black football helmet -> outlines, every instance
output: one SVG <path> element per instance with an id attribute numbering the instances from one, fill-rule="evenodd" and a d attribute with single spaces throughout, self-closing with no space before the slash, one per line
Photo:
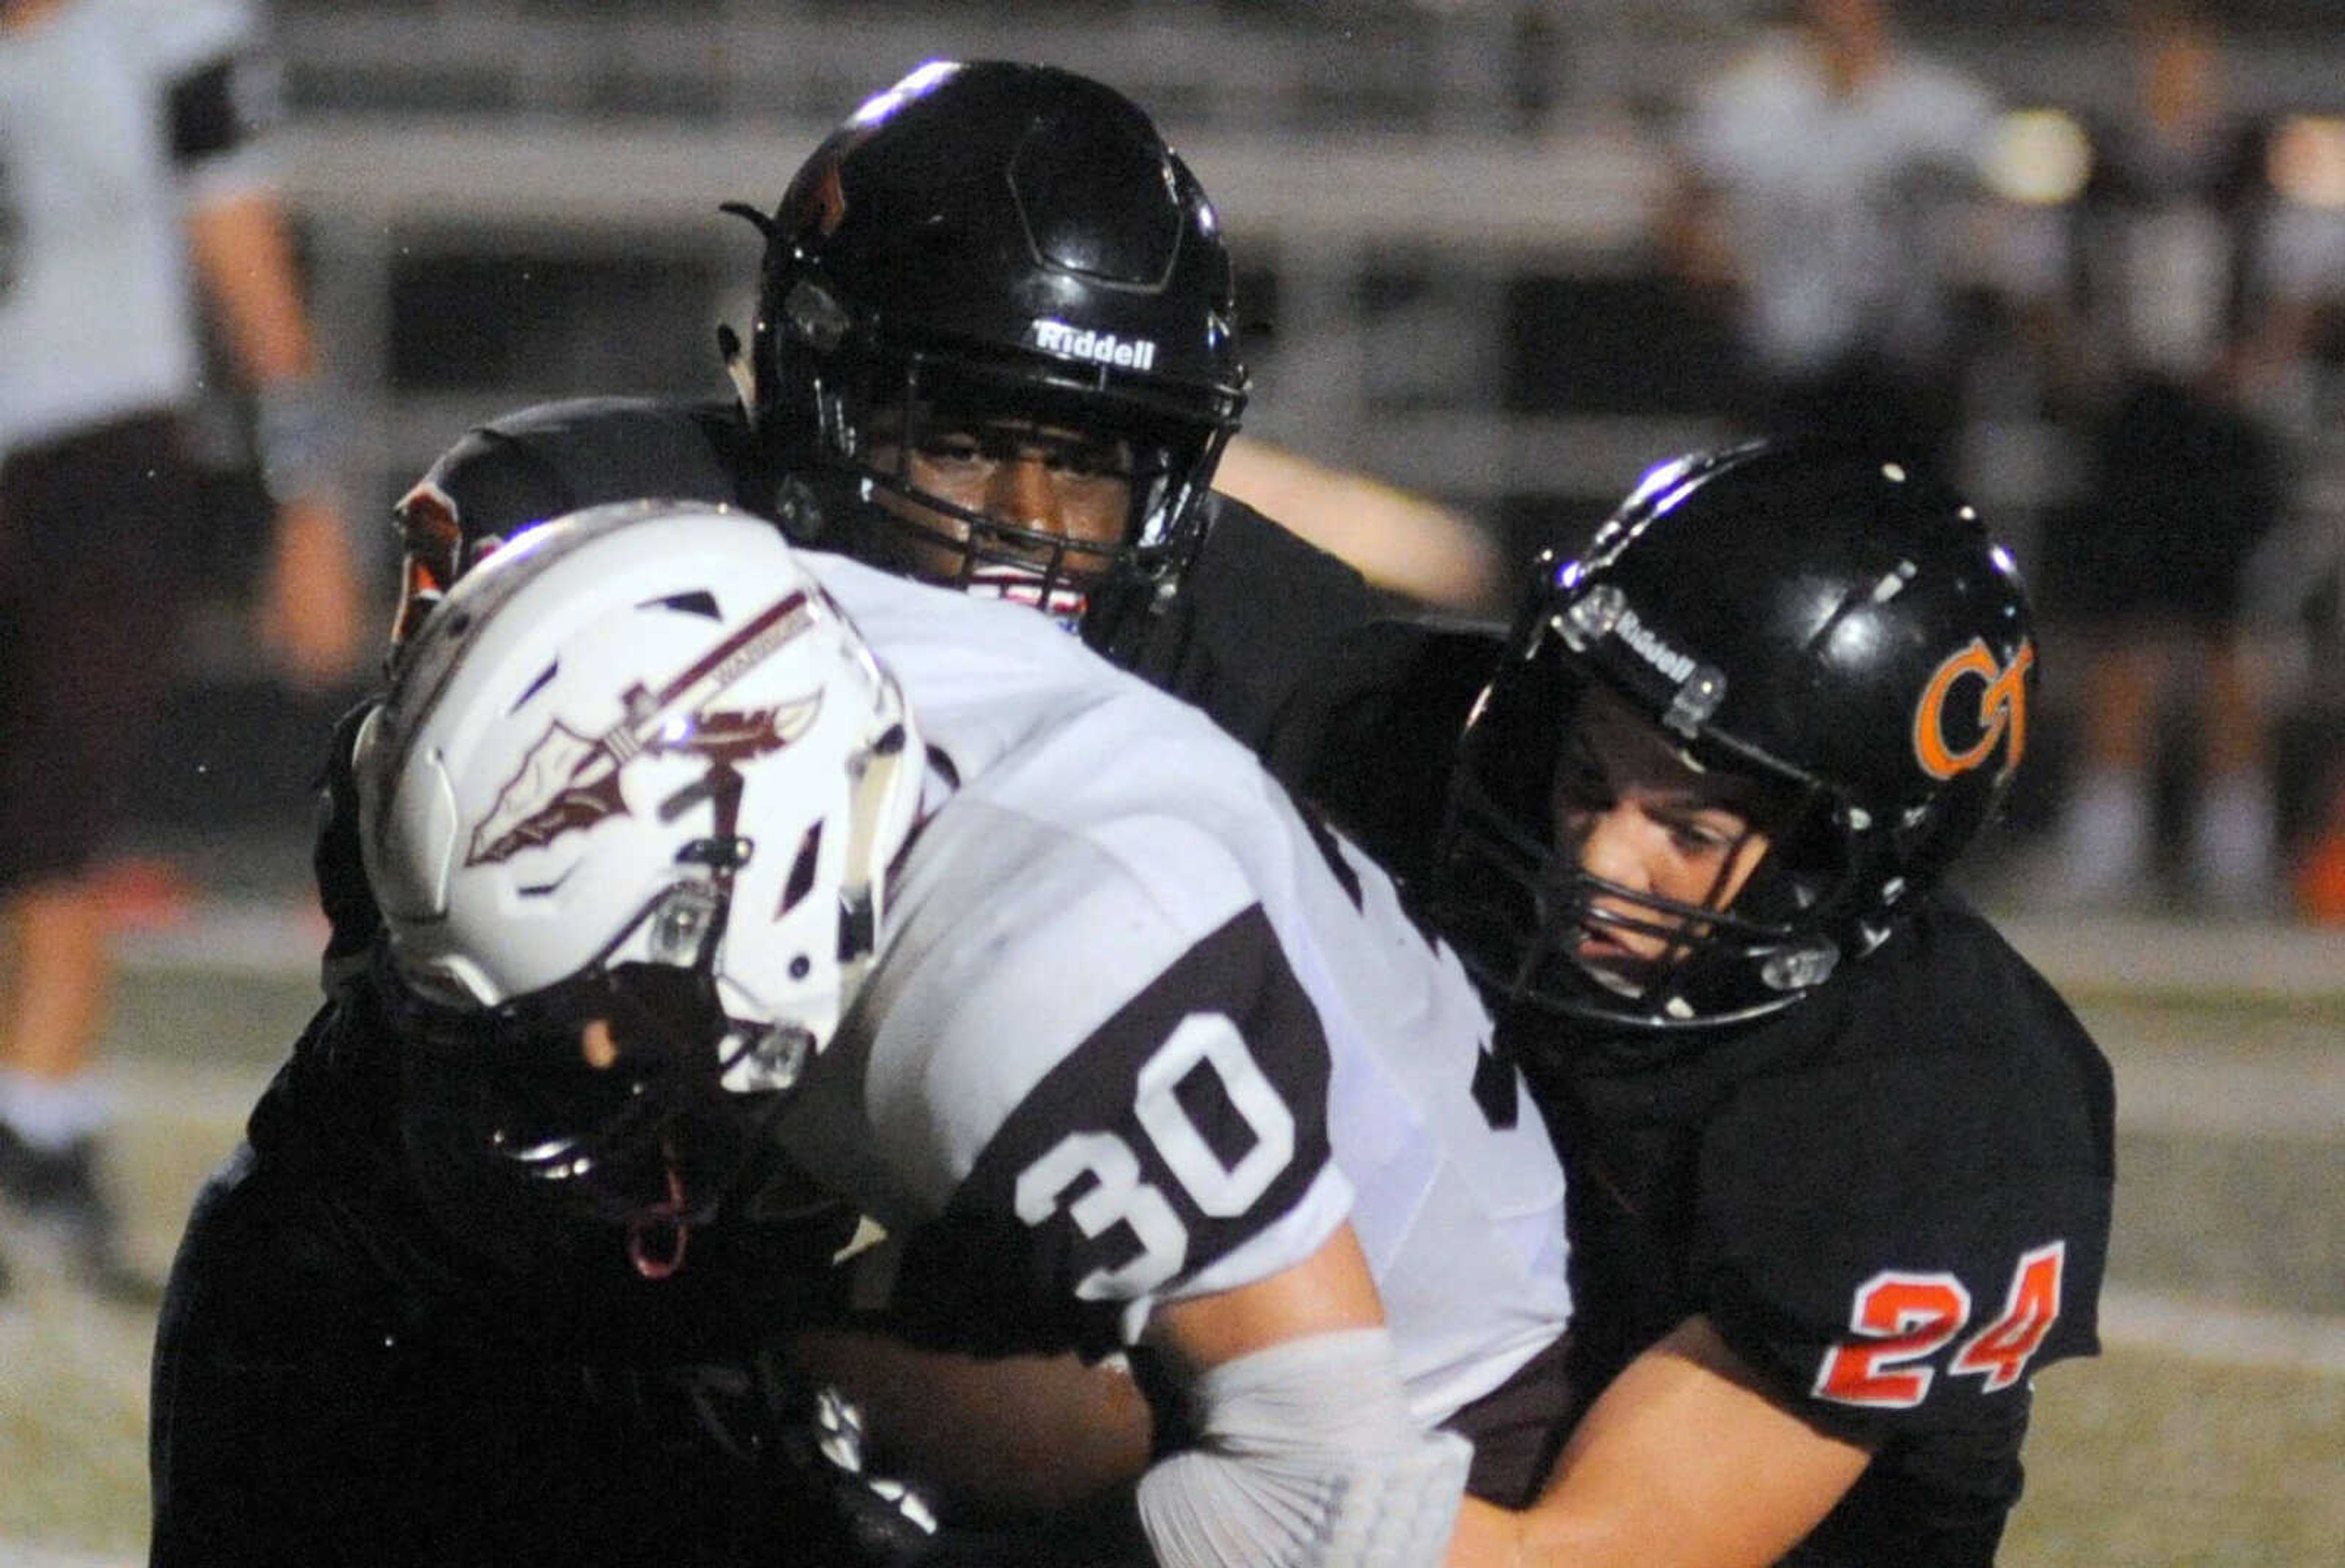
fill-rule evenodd
<path id="1" fill-rule="evenodd" d="M 1211 473 L 1244 406 L 1247 381 L 1234 342 L 1232 268 L 1214 213 L 1195 179 L 1138 107 L 1105 86 L 1061 69 L 995 61 L 927 65 L 860 106 L 808 157 L 771 216 L 735 203 L 766 235 L 760 298 L 748 358 L 752 422 L 777 480 L 777 515 L 794 537 L 934 579 L 939 546 L 959 563 L 945 579 L 967 588 L 1001 578 L 1024 583 L 1010 594 L 1062 609 L 1110 577 L 1168 585 L 1193 553 Z M 1081 550 L 1054 534 L 988 517 L 914 487 L 906 456 L 939 415 L 960 421 L 991 415 L 1082 433 L 1128 449 L 1132 481 L 1128 524 L 1113 549 Z M 923 524 L 871 503 L 888 491 L 967 528 Z"/>
<path id="2" fill-rule="evenodd" d="M 1759 442 L 1674 461 L 1651 470 L 1577 556 L 1542 555 L 1508 655 L 1477 703 L 1462 736 L 1427 907 L 1493 996 L 1643 1031 L 1667 1031 L 1747 1020 L 1786 1007 L 1888 938 L 1904 908 L 1940 880 L 1989 818 L 2024 752 L 2035 662 L 2029 608 L 2012 561 L 1962 499 L 1935 482 L 1844 446 Z M 1594 876 L 1558 842 L 1555 772 L 1586 693 L 1601 685 L 1674 742 L 1682 761 L 1761 785 L 1766 854 L 1728 908 L 1680 904 Z M 1584 968 L 1573 956 L 1582 930 L 1667 934 L 1669 956 L 1634 986 Z"/>

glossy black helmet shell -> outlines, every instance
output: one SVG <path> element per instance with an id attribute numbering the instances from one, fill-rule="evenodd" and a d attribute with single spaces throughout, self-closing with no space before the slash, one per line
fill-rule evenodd
<path id="1" fill-rule="evenodd" d="M 864 485 L 902 486 L 868 463 L 872 411 L 921 394 L 989 397 L 1030 417 L 1132 438 L 1138 478 L 1124 561 L 1160 576 L 1176 575 L 1191 551 L 1213 466 L 1244 407 L 1247 382 L 1235 341 L 1232 266 L 1213 211 L 1195 179 L 1138 106 L 1105 85 L 1057 67 L 985 61 L 929 64 L 857 109 L 808 158 L 769 217 L 752 354 L 756 427 L 779 474 L 842 476 Z M 840 520 L 820 514 L 836 490 L 783 515 L 805 537 Z"/>
<path id="2" fill-rule="evenodd" d="M 2025 749 L 2035 659 L 2029 608 L 2014 564 L 1967 503 L 1942 484 L 1846 445 L 1759 442 L 1679 460 L 1653 470 L 1576 556 L 1540 558 L 1506 659 L 1463 737 L 1434 899 L 1487 984 L 1561 1010 L 1658 1028 L 1750 1018 L 1796 1000 L 1887 938 L 1903 908 L 1938 882 L 1993 814 Z M 1618 693 L 1699 763 L 1759 780 L 1784 804 L 1767 858 L 1727 914 L 1704 923 L 1667 908 L 1657 915 L 1694 927 L 1683 962 L 1649 993 L 1632 997 L 1588 983 L 1566 956 L 1596 889 L 1554 845 L 1548 781 L 1578 693 L 1592 682 Z"/>

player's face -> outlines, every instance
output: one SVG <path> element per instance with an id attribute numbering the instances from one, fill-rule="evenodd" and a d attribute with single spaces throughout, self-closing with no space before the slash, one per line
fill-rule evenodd
<path id="1" fill-rule="evenodd" d="M 885 472 L 900 470 L 910 487 L 976 516 L 1067 543 L 1056 570 L 1075 582 L 1093 581 L 1104 572 L 1129 528 L 1133 459 L 1127 440 L 1010 417 L 974 418 L 943 413 L 918 420 L 907 440 L 900 420 L 874 432 L 873 465 Z M 967 519 L 884 491 L 880 502 L 932 542 L 915 543 L 913 569 L 940 579 L 958 580 L 970 531 Z M 1043 543 L 1006 541 L 993 552 L 1008 558 L 976 569 L 980 582 L 990 572 L 1013 576 L 1020 563 L 1039 572 L 1051 566 L 1051 547 Z"/>
<path id="2" fill-rule="evenodd" d="M 1724 909 L 1740 892 L 1766 852 L 1770 840 L 1751 820 L 1759 791 L 1751 782 L 1701 766 L 1618 696 L 1600 689 L 1591 691 L 1556 768 L 1553 802 L 1560 849 L 1574 856 L 1581 870 L 1621 890 L 1598 892 L 1577 940 L 1576 956 L 1584 967 L 1633 984 L 1678 948 L 1687 920 L 1641 903 L 1645 897 L 1700 908 Z"/>

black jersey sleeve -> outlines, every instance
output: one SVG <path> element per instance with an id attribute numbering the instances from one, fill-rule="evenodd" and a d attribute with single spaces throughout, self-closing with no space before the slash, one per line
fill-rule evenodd
<path id="1" fill-rule="evenodd" d="M 281 63 L 265 36 L 247 24 L 216 31 L 207 29 L 204 43 L 174 46 L 175 61 L 164 88 L 163 118 L 170 157 L 174 167 L 184 173 L 239 152 L 275 126 L 282 118 Z"/>
<path id="2" fill-rule="evenodd" d="M 425 504 L 445 509 L 469 551 L 584 506 L 646 498 L 713 502 L 764 510 L 745 421 L 736 406 L 718 403 L 601 397 L 537 405 L 510 413 L 470 431 L 441 456 L 401 504 L 402 514 Z"/>
<path id="3" fill-rule="evenodd" d="M 1305 675 L 1282 713 L 1264 761 L 1273 773 L 1359 845 L 1405 888 L 1420 883 L 1429 870 L 1447 802 L 1451 760 L 1472 704 L 1497 666 L 1504 647 L 1497 628 L 1413 616 L 1392 616 L 1366 622 L 1345 635 Z"/>
<path id="4" fill-rule="evenodd" d="M 353 769 L 355 742 L 360 729 L 376 703 L 371 697 L 345 714 L 335 726 L 317 784 L 316 835 L 311 861 L 321 909 L 330 922 L 330 934 L 323 957 L 323 984 L 329 993 L 363 968 L 371 946 L 381 927 L 381 915 L 366 879 L 360 840 L 358 793 Z"/>
<path id="5" fill-rule="evenodd" d="M 1226 732 L 1267 759 L 1278 751 L 1277 737 L 1302 682 L 1358 626 L 1388 612 L 1391 603 L 1354 568 L 1240 502 L 1217 493 L 1210 497 L 1205 540 L 1174 595 L 1097 609 L 1085 628 L 1086 638 L 1109 657 L 1168 693 L 1203 709 Z"/>
<path id="6" fill-rule="evenodd" d="M 1793 1403 L 1827 1428 L 1877 1440 L 1899 1433 L 2025 1426 L 2029 1376 L 2047 1364 L 2097 1351 L 2096 1310 L 2106 1253 L 2112 1182 L 2112 1097 L 2107 1066 L 2060 1000 L 1974 916 L 1940 910 L 1849 975 L 1842 1007 L 1813 1020 L 1834 1036 L 1832 1049 L 1739 1085 L 1704 1129 L 1698 1168 L 1699 1205 L 1690 1262 L 1692 1290 L 1730 1344 Z"/>

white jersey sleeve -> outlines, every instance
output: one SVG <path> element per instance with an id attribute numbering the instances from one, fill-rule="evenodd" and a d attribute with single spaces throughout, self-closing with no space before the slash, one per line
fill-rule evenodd
<path id="1" fill-rule="evenodd" d="M 1389 1318 L 1414 1415 L 1431 1423 L 1496 1388 L 1561 1332 L 1567 1313 L 1562 1171 L 1516 1070 L 1491 1048 L 1489 1021 L 1455 955 L 1417 930 L 1374 863 L 1295 807 L 1248 754 L 1196 712 L 1107 666 L 1031 612 L 909 585 L 838 561 L 821 575 L 902 686 L 960 787 L 923 829 L 896 883 L 888 939 L 863 997 L 789 1118 L 801 1158 L 828 1179 L 845 1179 L 883 1224 L 916 1232 L 897 1300 L 975 1335 L 1013 1301 L 1011 1330 L 1038 1330 L 1071 1312 L 1096 1349 L 1134 1335 L 1156 1302 L 1253 1282 L 1304 1259 L 1346 1218 L 1360 1237 Z"/>
<path id="2" fill-rule="evenodd" d="M 856 1136 L 881 1169 L 864 1168 L 863 1199 L 890 1228 L 921 1229 L 929 1299 L 918 1306 L 959 1324 L 1006 1318 L 1096 1350 L 1136 1336 L 1152 1305 L 1170 1293 L 1232 1287 L 1273 1274 L 1309 1256 L 1350 1211 L 1352 1189 L 1329 1156 L 1329 1051 L 1317 1013 L 1224 849 L 1175 821 L 1138 817 L 1095 835 L 1071 835 L 969 794 L 930 824 L 899 893 L 898 933 L 838 1047 L 857 1053 Z M 1120 863 L 1112 841 L 1126 833 L 1183 869 L 1169 897 Z"/>

